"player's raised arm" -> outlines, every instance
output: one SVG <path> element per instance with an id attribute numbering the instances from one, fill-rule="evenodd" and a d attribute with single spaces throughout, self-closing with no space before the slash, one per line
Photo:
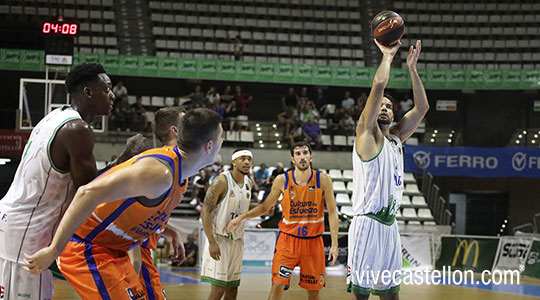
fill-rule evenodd
<path id="1" fill-rule="evenodd" d="M 391 63 L 401 44 L 399 41 L 395 46 L 391 47 L 383 46 L 376 39 L 375 42 L 383 54 L 382 60 L 374 76 L 371 90 L 366 103 L 365 107 L 360 116 L 356 131 L 358 137 L 364 130 L 369 130 L 376 126 L 379 112 L 384 93 L 384 90 L 389 80 Z"/>
<path id="2" fill-rule="evenodd" d="M 149 158 L 146 158 L 134 164 L 121 169 L 107 177 L 103 177 L 79 188 L 73 200 L 62 219 L 50 245 L 31 255 L 25 254 L 27 264 L 26 270 L 32 274 L 38 274 L 45 270 L 62 251 L 75 231 L 91 214 L 98 205 L 102 203 L 115 201 L 121 199 L 143 196 L 149 199 L 153 199 L 158 197 L 165 193 L 171 186 L 173 178 L 170 169 L 157 160 Z M 142 182 L 146 184 L 139 184 Z"/>
<path id="3" fill-rule="evenodd" d="M 212 182 L 206 193 L 204 200 L 203 205 L 201 212 L 201 217 L 203 225 L 209 244 L 210 256 L 215 260 L 219 260 L 221 255 L 219 247 L 215 239 L 214 234 L 214 228 L 211 213 L 215 209 L 218 202 L 224 195 L 227 190 L 227 183 L 226 179 L 224 175 L 218 175 Z"/>
<path id="4" fill-rule="evenodd" d="M 334 265 L 338 257 L 338 242 L 339 220 L 337 212 L 336 203 L 333 188 L 333 184 L 331 179 L 329 175 L 321 173 L 321 184 L 325 201 L 327 212 L 328 210 L 328 219 L 330 228 L 331 238 L 331 248 L 329 254 L 328 260 L 331 261 L 330 265 Z"/>
<path id="5" fill-rule="evenodd" d="M 241 215 L 230 221 L 226 228 L 227 232 L 233 232 L 244 220 L 257 217 L 262 215 L 266 213 L 277 201 L 282 192 L 285 181 L 285 177 L 282 173 L 281 175 L 277 176 L 272 185 L 271 190 L 264 202 L 251 209 L 247 212 Z"/>
<path id="6" fill-rule="evenodd" d="M 421 41 L 417 40 L 415 46 L 411 45 L 409 49 L 409 53 L 407 57 L 407 64 L 409 68 L 412 83 L 414 98 L 414 107 L 404 115 L 398 124 L 390 129 L 390 133 L 397 135 L 401 141 L 404 141 L 412 135 L 416 130 L 418 126 L 428 111 L 429 109 L 429 105 L 426 93 L 422 82 L 417 70 L 417 63 L 419 55 L 421 51 Z"/>

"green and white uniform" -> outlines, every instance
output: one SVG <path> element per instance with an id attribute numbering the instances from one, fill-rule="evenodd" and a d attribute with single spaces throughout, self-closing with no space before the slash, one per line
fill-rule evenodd
<path id="1" fill-rule="evenodd" d="M 354 216 L 349 228 L 348 241 L 349 246 L 347 283 L 349 291 L 360 294 L 376 294 L 395 293 L 400 290 L 393 280 L 386 282 L 380 280 L 383 271 L 390 273 L 394 279 L 394 271 L 401 270 L 402 264 L 401 243 L 398 229 L 398 225 L 395 221 L 395 216 L 400 206 L 403 193 L 403 148 L 399 137 L 390 134 L 389 139 L 385 138 L 382 146 L 377 156 L 366 161 L 362 160 L 354 147 L 352 156 L 353 166 L 353 186 L 352 203 L 354 212 Z M 379 271 L 379 280 L 374 280 Z"/>
<path id="2" fill-rule="evenodd" d="M 70 107 L 56 109 L 47 115 L 35 126 L 25 147 L 22 158 L 7 194 L 0 201 L 0 286 L 6 288 L 4 292 L 8 299 L 18 299 L 22 297 L 26 299 L 52 299 L 53 283 L 50 271 L 46 271 L 37 276 L 31 275 L 22 269 L 24 262 L 24 253 L 31 255 L 50 244 L 62 216 L 72 200 L 75 191 L 69 170 L 61 170 L 54 166 L 50 154 L 50 147 L 58 131 L 62 126 L 71 121 L 81 119 L 79 113 Z"/>
<path id="3" fill-rule="evenodd" d="M 201 281 L 208 282 L 215 285 L 225 287 L 232 287 L 239 286 L 240 282 L 243 254 L 243 248 L 244 224 L 240 225 L 233 233 L 226 233 L 226 225 L 233 219 L 249 210 L 251 191 L 251 183 L 248 176 L 244 176 L 244 181 L 243 185 L 238 184 L 232 175 L 231 170 L 223 173 L 227 182 L 227 190 L 224 197 L 220 199 L 217 205 L 212 212 L 211 217 L 213 221 L 214 232 L 214 236 L 220 249 L 221 259 L 217 261 L 210 257 L 209 248 L 209 244 L 207 239 L 204 248 L 201 272 Z"/>

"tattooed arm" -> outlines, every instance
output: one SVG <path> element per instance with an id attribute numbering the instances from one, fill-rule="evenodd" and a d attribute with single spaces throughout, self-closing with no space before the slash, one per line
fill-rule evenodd
<path id="1" fill-rule="evenodd" d="M 215 208 L 219 199 L 221 199 L 226 191 L 227 187 L 227 183 L 226 179 L 224 175 L 218 175 L 212 182 L 206 193 L 201 213 L 201 217 L 205 233 L 207 237 L 209 244 L 210 256 L 215 260 L 220 260 L 220 250 L 218 245 L 214 237 L 214 233 L 213 222 L 211 215 L 212 212 Z"/>

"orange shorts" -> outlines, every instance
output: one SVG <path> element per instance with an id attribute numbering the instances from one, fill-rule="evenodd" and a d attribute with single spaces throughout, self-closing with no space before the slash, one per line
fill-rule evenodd
<path id="1" fill-rule="evenodd" d="M 83 300 L 94 300 L 98 299 L 117 300 L 144 300 L 148 299 L 140 283 L 137 275 L 130 261 L 126 251 L 113 250 L 100 245 L 89 243 L 75 236 L 73 236 L 61 255 L 57 259 L 57 263 L 58 267 L 64 276 Z"/>
<path id="2" fill-rule="evenodd" d="M 294 237 L 280 231 L 276 244 L 272 268 L 272 283 L 281 283 L 285 285 L 289 285 L 291 275 L 293 270 L 298 264 L 300 267 L 300 281 L 299 285 L 303 288 L 309 290 L 321 290 L 325 284 L 325 257 L 324 246 L 322 236 L 309 239 Z"/>
<path id="3" fill-rule="evenodd" d="M 139 276 L 140 283 L 145 291 L 148 299 L 151 300 L 166 300 L 165 291 L 161 283 L 160 279 L 160 275 L 155 267 L 154 263 L 150 249 L 143 247 L 141 247 L 142 262 L 141 269 Z"/>

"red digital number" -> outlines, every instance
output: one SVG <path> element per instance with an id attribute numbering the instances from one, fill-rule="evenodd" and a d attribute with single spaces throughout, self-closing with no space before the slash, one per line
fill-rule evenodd
<path id="1" fill-rule="evenodd" d="M 78 28 L 77 24 L 71 24 L 70 27 L 69 34 L 74 35 L 78 34 L 77 33 L 77 26 Z"/>
<path id="2" fill-rule="evenodd" d="M 52 31 L 54 31 L 54 33 L 58 33 L 59 27 L 59 25 L 55 23 L 51 23 L 51 25 L 50 26 Z"/>
<path id="3" fill-rule="evenodd" d="M 61 32 L 63 34 L 68 34 L 69 32 L 70 24 L 64 23 L 63 25 L 62 23 Z"/>
<path id="4" fill-rule="evenodd" d="M 51 28 L 51 24 L 49 22 L 45 22 L 43 25 L 42 32 L 45 33 L 50 33 Z"/>

